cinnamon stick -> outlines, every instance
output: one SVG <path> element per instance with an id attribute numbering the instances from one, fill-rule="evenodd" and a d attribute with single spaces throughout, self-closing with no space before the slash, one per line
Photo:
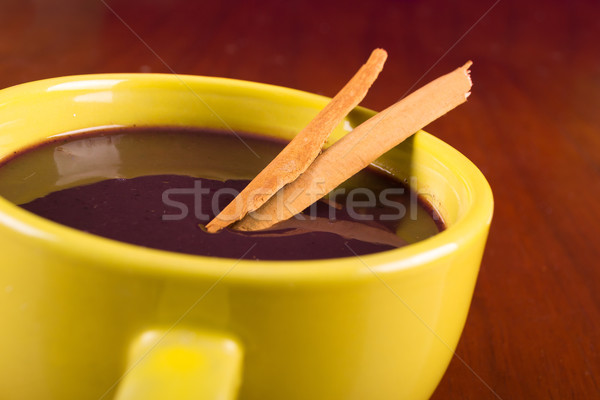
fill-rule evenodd
<path id="1" fill-rule="evenodd" d="M 264 229 L 297 214 L 392 148 L 434 120 L 466 101 L 472 85 L 468 70 L 472 63 L 470 61 L 463 66 L 448 74 L 436 79 L 368 120 L 343 137 L 317 157 L 307 170 L 294 181 L 287 185 L 255 212 L 249 214 L 234 225 L 234 229 L 249 231 Z"/>
<path id="2" fill-rule="evenodd" d="M 205 227 L 210 232 L 216 232 L 241 219 L 249 212 L 256 210 L 285 185 L 293 181 L 304 172 L 319 154 L 329 135 L 348 113 L 360 103 L 380 72 L 387 57 L 387 53 L 382 49 L 375 49 L 367 61 L 331 101 L 317 115 L 278 155 L 268 166 L 264 168 L 234 200 Z"/>

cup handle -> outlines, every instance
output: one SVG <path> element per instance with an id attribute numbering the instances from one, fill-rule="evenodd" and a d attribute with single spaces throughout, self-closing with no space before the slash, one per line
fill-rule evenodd
<path id="1" fill-rule="evenodd" d="M 115 400 L 162 400 L 167 399 L 190 400 L 233 400 L 236 396 L 241 377 L 242 348 L 236 340 L 224 334 L 212 332 L 204 332 L 181 329 L 175 329 L 164 331 L 156 330 L 146 331 L 135 340 L 129 350 L 127 370 L 117 389 Z"/>

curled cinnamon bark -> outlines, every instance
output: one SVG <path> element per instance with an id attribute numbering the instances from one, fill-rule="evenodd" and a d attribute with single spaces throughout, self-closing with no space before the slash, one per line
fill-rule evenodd
<path id="1" fill-rule="evenodd" d="M 265 229 L 279 222 L 290 218 L 306 208 L 389 150 L 428 124 L 464 102 L 469 95 L 472 84 L 468 69 L 472 65 L 470 61 L 463 66 L 448 74 L 436 79 L 368 120 L 343 137 L 317 157 L 311 165 L 295 180 L 281 189 L 255 212 L 250 213 L 232 227 L 235 229 L 249 231 Z"/>
<path id="2" fill-rule="evenodd" d="M 309 166 L 319 154 L 329 135 L 348 113 L 360 103 L 382 69 L 388 54 L 382 49 L 375 49 L 367 61 L 353 77 L 314 119 L 300 132 L 293 139 L 268 166 L 264 168 L 233 201 L 206 226 L 208 232 L 216 232 L 241 219 L 249 212 L 256 210 L 285 185 L 297 179 Z"/>

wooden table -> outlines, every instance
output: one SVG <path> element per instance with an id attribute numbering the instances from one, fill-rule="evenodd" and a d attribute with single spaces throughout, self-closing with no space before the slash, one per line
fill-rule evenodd
<path id="1" fill-rule="evenodd" d="M 363 104 L 381 110 L 411 89 L 472 59 L 475 86 L 468 103 L 426 129 L 459 149 L 481 168 L 494 190 L 496 205 L 494 222 L 467 324 L 454 358 L 433 399 L 600 399 L 600 40 L 600 1 L 486 1 L 474 2 L 388 0 L 331 2 L 235 1 L 212 2 L 160 0 L 141 2 L 122 0 L 0 0 L 0 87 L 61 75 L 108 72 L 170 72 L 231 77 L 282 85 L 332 96 L 375 47 L 384 47 L 391 54 L 385 69 Z"/>

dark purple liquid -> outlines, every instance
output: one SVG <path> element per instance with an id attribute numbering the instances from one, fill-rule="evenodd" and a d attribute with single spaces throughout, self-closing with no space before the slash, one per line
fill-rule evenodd
<path id="1" fill-rule="evenodd" d="M 112 179 L 55 192 L 26 204 L 21 207 L 46 218 L 77 229 L 120 241 L 153 248 L 177 252 L 219 257 L 270 260 L 317 259 L 354 256 L 389 250 L 396 246 L 348 238 L 330 232 L 307 232 L 290 235 L 277 235 L 291 230 L 276 230 L 265 237 L 260 233 L 245 233 L 227 230 L 214 234 L 206 233 L 201 227 L 215 216 L 212 201 L 213 196 L 219 189 L 228 188 L 240 192 L 248 182 L 236 180 L 221 181 L 173 175 L 156 175 L 127 179 Z M 335 220 L 331 224 L 353 220 L 344 209 L 338 210 L 318 201 L 314 217 L 329 218 L 332 214 Z M 368 225 L 392 233 L 395 223 L 388 221 L 373 221 Z M 163 193 L 173 188 L 184 189 L 184 193 L 170 193 L 168 198 L 169 205 L 164 203 Z M 234 196 L 219 196 L 218 209 L 222 209 Z M 194 196 L 190 189 L 199 184 L 207 192 L 199 196 Z M 380 207 L 373 210 L 380 213 L 386 210 Z"/>
<path id="2" fill-rule="evenodd" d="M 342 209 L 338 210 L 321 201 L 305 212 L 316 219 L 302 221 L 294 219 L 277 226 L 275 231 L 244 233 L 228 230 L 215 234 L 206 233 L 202 227 L 233 198 L 233 194 L 221 195 L 226 187 L 238 192 L 281 151 L 285 144 L 282 140 L 249 134 L 235 135 L 227 132 L 193 128 L 169 127 L 127 127 L 70 136 L 63 135 L 24 151 L 4 161 L 0 167 L 0 195 L 41 216 L 77 229 L 120 241 L 163 250 L 218 257 L 273 260 L 310 259 L 346 257 L 383 251 L 428 238 L 444 228 L 433 208 L 392 177 L 366 168 L 341 185 L 339 195 L 330 195 Z M 364 205 L 369 196 L 357 193 L 367 187 L 374 202 Z M 353 199 L 362 204 L 351 208 L 348 199 Z M 206 190 L 197 193 L 195 186 Z"/>

